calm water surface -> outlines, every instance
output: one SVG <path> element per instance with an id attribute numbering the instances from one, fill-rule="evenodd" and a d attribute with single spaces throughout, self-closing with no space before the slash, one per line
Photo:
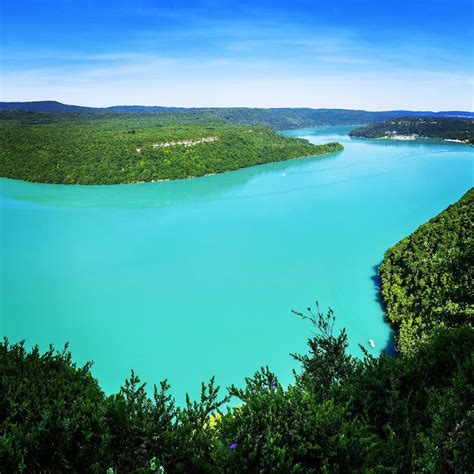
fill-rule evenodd
<path id="1" fill-rule="evenodd" d="M 289 382 L 295 365 L 288 353 L 304 351 L 311 327 L 291 314 L 291 309 L 301 310 L 318 300 L 323 308 L 333 307 L 338 325 L 347 327 L 352 353 L 360 354 L 358 343 L 366 345 L 369 337 L 376 342 L 375 354 L 387 347 L 391 335 L 377 297 L 375 270 L 385 250 L 457 199 L 473 185 L 473 152 L 469 146 L 438 141 L 405 142 L 349 140 L 348 127 L 293 130 L 286 135 L 305 137 L 315 143 L 337 140 L 343 142 L 346 151 L 322 158 L 305 158 L 191 180 L 118 186 L 69 186 L 36 184 L 0 179 L 1 219 L 1 333 L 14 341 L 26 339 L 28 345 L 39 344 L 44 350 L 51 343 L 59 348 L 68 341 L 78 363 L 94 360 L 93 372 L 107 392 L 116 391 L 132 367 L 149 384 L 168 378 L 180 403 L 186 390 L 195 396 L 201 381 L 214 375 L 221 386 L 238 383 L 266 363 L 280 375 L 282 382 Z"/>

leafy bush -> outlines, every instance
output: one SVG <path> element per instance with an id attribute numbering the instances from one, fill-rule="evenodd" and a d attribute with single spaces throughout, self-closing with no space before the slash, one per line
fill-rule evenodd
<path id="1" fill-rule="evenodd" d="M 187 400 L 184 407 L 176 407 L 165 380 L 148 398 L 145 388 L 133 372 L 118 394 L 106 397 L 90 374 L 88 365 L 79 369 L 72 361 L 69 353 L 50 350 L 41 356 L 37 348 L 27 352 L 22 344 L 9 345 L 7 341 L 0 345 L 1 384 L 0 389 L 0 467 L 3 472 L 50 470 L 61 472 L 104 472 L 109 468 L 118 472 L 190 472 L 410 472 L 428 468 L 430 472 L 466 472 L 472 464 L 474 341 L 474 329 L 463 326 L 438 333 L 411 354 L 394 359 L 384 354 L 376 358 L 366 354 L 363 359 L 356 359 L 344 353 L 347 342 L 343 332 L 335 336 L 330 331 L 332 314 L 310 313 L 309 318 L 321 332 L 308 340 L 310 354 L 295 357 L 304 364 L 293 384 L 285 389 L 267 367 L 246 380 L 244 388 L 229 387 L 229 395 L 238 399 L 240 404 L 220 411 L 229 398 L 221 398 L 213 380 L 203 386 L 200 401 Z"/>
<path id="2" fill-rule="evenodd" d="M 66 348 L 61 352 L 56 352 L 51 348 L 42 355 L 37 347 L 28 352 L 22 344 L 9 345 L 6 340 L 0 347 L 0 471 L 9 472 L 40 470 L 69 470 L 78 472 L 97 471 L 106 455 L 108 435 L 105 420 L 104 394 L 89 372 L 90 363 L 79 369 L 72 361 L 71 355 Z"/>

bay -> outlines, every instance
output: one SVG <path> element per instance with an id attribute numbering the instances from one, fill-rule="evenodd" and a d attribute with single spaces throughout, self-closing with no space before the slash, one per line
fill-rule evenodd
<path id="1" fill-rule="evenodd" d="M 285 135 L 306 138 L 315 143 L 340 140 L 346 150 L 326 157 L 304 158 L 190 180 L 113 186 L 71 186 L 36 184 L 0 178 L 1 294 L 0 333 L 14 342 L 25 339 L 28 346 L 39 344 L 42 350 L 51 344 L 60 349 L 67 341 L 78 364 L 94 360 L 93 373 L 108 393 L 116 391 L 132 369 L 150 385 L 166 377 L 181 404 L 187 391 L 196 396 L 201 382 L 214 375 L 219 385 L 239 384 L 261 366 L 268 364 L 286 384 L 292 380 L 291 370 L 297 367 L 288 353 L 304 351 L 311 327 L 290 313 L 292 309 L 303 310 L 318 300 L 324 312 L 329 305 L 337 316 L 337 328 L 347 328 L 351 354 L 360 355 L 359 343 L 375 354 L 390 349 L 392 335 L 378 297 L 376 271 L 385 250 L 459 198 L 473 185 L 473 155 L 471 146 L 434 140 L 419 140 L 411 142 L 351 140 L 347 134 L 351 127 L 327 127 L 287 131 Z M 371 349 L 367 339 L 373 339 L 377 346 Z"/>

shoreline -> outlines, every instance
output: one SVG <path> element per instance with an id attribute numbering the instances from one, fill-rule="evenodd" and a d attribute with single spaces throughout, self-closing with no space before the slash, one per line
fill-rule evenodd
<path id="1" fill-rule="evenodd" d="M 249 166 L 245 166 L 218 172 L 207 173 L 202 175 L 177 178 L 168 178 L 145 181 L 119 182 L 115 183 L 96 183 L 92 184 L 76 183 L 64 183 L 46 182 L 32 181 L 24 179 L 7 177 L 8 176 L 0 176 L 0 178 L 9 179 L 16 181 L 21 181 L 34 184 L 45 185 L 72 186 L 81 186 L 85 187 L 100 186 L 114 186 L 129 185 L 153 183 L 188 180 L 202 178 L 237 171 L 244 169 L 248 169 L 264 165 L 287 162 L 293 160 L 301 159 L 305 158 L 322 157 L 330 155 L 344 151 L 344 146 L 340 143 L 337 144 L 342 148 L 333 151 L 312 155 L 308 155 L 293 157 L 278 161 L 270 161 L 265 163 L 261 163 Z"/>
<path id="2" fill-rule="evenodd" d="M 371 137 L 355 136 L 350 136 L 351 139 L 376 140 L 384 140 L 405 141 L 428 140 L 437 140 L 449 142 L 462 144 L 470 146 L 474 146 L 474 145 L 470 143 L 466 140 L 455 139 L 451 139 L 440 137 L 431 137 L 416 135 L 417 136 L 407 135 L 398 135 L 394 136 Z"/>

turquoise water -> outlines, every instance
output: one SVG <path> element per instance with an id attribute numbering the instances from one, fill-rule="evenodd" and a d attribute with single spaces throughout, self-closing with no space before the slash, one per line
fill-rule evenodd
<path id="1" fill-rule="evenodd" d="M 338 325 L 347 327 L 352 353 L 361 354 L 357 344 L 375 340 L 377 353 L 389 344 L 390 331 L 377 298 L 375 270 L 386 249 L 460 197 L 473 183 L 472 147 L 439 141 L 402 142 L 349 140 L 346 127 L 290 131 L 286 133 L 319 142 L 338 140 L 346 145 L 343 152 L 322 158 L 305 158 L 191 180 L 131 185 L 85 187 L 35 184 L 4 179 L 0 180 L 1 212 L 1 333 L 14 341 L 25 338 L 29 345 L 37 343 L 44 349 L 51 343 L 60 348 L 67 340 L 78 363 L 94 360 L 93 372 L 107 392 L 117 390 L 132 367 L 149 384 L 168 378 L 180 403 L 186 390 L 195 396 L 201 381 L 214 375 L 221 386 L 238 383 L 266 363 L 280 375 L 282 382 L 289 382 L 295 365 L 288 353 L 304 351 L 311 327 L 291 314 L 290 309 L 302 310 L 317 299 L 324 309 L 330 305 L 336 313 Z"/>

